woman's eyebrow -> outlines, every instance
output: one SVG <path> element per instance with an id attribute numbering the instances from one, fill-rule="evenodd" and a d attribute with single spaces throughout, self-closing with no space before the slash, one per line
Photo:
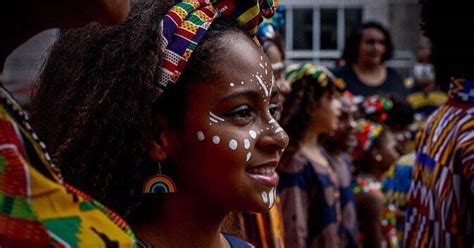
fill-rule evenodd
<path id="1" fill-rule="evenodd" d="M 224 97 L 219 101 L 221 102 L 226 101 L 233 98 L 245 97 L 249 98 L 258 99 L 261 95 L 262 94 L 254 90 L 243 90 L 245 91 L 241 91 L 233 93 Z"/>

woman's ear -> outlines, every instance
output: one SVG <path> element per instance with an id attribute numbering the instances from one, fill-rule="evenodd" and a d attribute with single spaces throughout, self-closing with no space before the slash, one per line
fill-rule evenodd
<path id="1" fill-rule="evenodd" d="M 171 130 L 169 129 L 166 121 L 162 119 L 157 121 L 157 126 L 154 137 L 150 142 L 149 156 L 151 160 L 157 162 L 161 162 L 165 160 L 170 154 L 172 150 L 172 143 L 173 145 L 172 137 L 174 137 Z"/>

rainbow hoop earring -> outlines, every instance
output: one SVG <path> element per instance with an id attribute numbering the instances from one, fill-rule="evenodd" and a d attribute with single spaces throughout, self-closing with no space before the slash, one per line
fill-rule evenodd
<path id="1" fill-rule="evenodd" d="M 149 178 L 145 181 L 143 189 L 143 193 L 149 194 L 156 193 L 173 193 L 177 192 L 177 188 L 176 185 L 173 180 L 169 177 L 163 174 L 162 173 L 161 168 L 161 164 L 158 164 L 159 170 L 158 169 L 158 174 L 153 176 Z"/>

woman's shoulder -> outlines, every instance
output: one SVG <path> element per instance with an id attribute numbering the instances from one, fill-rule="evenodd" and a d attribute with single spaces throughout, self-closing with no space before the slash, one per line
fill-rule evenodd
<path id="1" fill-rule="evenodd" d="M 253 248 L 256 247 L 249 243 L 234 236 L 224 233 L 223 234 L 224 236 L 229 243 L 231 247 L 232 248 Z"/>

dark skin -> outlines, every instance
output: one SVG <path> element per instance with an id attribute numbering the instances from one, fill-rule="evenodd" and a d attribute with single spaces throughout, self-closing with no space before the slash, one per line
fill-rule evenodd
<path id="1" fill-rule="evenodd" d="M 221 38 L 228 48 L 222 58 L 234 58 L 221 61 L 221 68 L 217 77 L 207 82 L 200 82 L 188 85 L 187 104 L 184 119 L 184 127 L 179 130 L 168 128 L 165 120 L 159 121 L 160 140 L 151 140 L 150 157 L 156 161 L 165 161 L 167 166 L 173 166 L 176 172 L 177 193 L 164 195 L 160 201 L 159 210 L 145 220 L 135 224 L 134 229 L 138 236 L 157 247 L 229 247 L 228 242 L 221 236 L 221 226 L 224 219 L 231 211 L 266 212 L 271 206 L 262 199 L 262 192 L 268 192 L 277 186 L 275 181 L 271 184 L 264 184 L 250 175 L 250 170 L 265 167 L 276 168 L 282 153 L 289 141 L 285 131 L 279 131 L 279 124 L 272 118 L 277 108 L 275 94 L 271 94 L 272 90 L 276 93 L 276 87 L 273 87 L 270 64 L 266 57 L 252 41 L 242 34 L 231 33 Z M 258 83 L 257 72 L 265 86 Z M 257 131 L 253 138 L 249 131 Z M 232 145 L 232 139 L 238 143 L 236 147 Z M 268 65 L 264 68 L 259 67 L 259 63 Z M 245 145 L 245 140 L 249 141 L 249 146 Z M 250 151 L 251 157 L 246 157 Z"/>
<path id="2" fill-rule="evenodd" d="M 32 36 L 46 29 L 59 27 L 60 28 L 70 28 L 82 26 L 95 21 L 105 25 L 112 25 L 120 23 L 127 17 L 130 6 L 129 0 L 71 0 L 67 1 L 55 0 L 23 0 L 13 1 L 9 0 L 0 2 L 0 33 L 2 33 L 2 38 L 0 41 L 0 71 L 3 70 L 4 62 L 6 58 L 13 50 Z"/>
<path id="3" fill-rule="evenodd" d="M 356 196 L 357 209 L 360 223 L 360 229 L 365 235 L 363 247 L 380 247 L 380 241 L 383 235 L 381 229 L 381 225 L 383 205 L 383 194 L 380 192 L 369 191 L 369 192 L 358 194 Z M 360 177 L 373 178 L 380 181 L 383 175 L 396 160 L 400 156 L 396 148 L 397 144 L 393 135 L 389 130 L 385 130 L 382 135 L 371 150 L 367 153 L 369 166 L 367 170 L 360 173 Z M 377 160 L 376 156 L 380 156 L 381 159 Z"/>

